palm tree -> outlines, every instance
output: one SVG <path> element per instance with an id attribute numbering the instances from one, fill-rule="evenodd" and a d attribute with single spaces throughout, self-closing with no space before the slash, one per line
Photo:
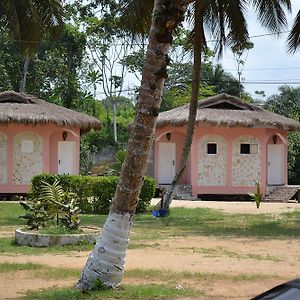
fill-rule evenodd
<path id="1" fill-rule="evenodd" d="M 294 53 L 298 48 L 300 44 L 300 9 L 294 21 L 293 27 L 288 37 L 288 51 L 292 53 Z"/>
<path id="2" fill-rule="evenodd" d="M 103 285 L 114 287 L 120 284 L 123 272 L 128 241 L 134 214 L 148 159 L 157 117 L 161 101 L 163 86 L 165 80 L 168 61 L 167 55 L 172 39 L 172 33 L 183 18 L 188 4 L 192 4 L 194 28 L 192 37 L 194 53 L 193 88 L 189 119 L 187 129 L 183 160 L 178 173 L 182 173 L 185 166 L 184 160 L 188 157 L 193 134 L 196 114 L 200 81 L 201 59 L 201 52 L 205 46 L 204 26 L 208 26 L 215 35 L 219 36 L 217 51 L 221 53 L 226 41 L 231 47 L 238 43 L 248 42 L 248 33 L 244 15 L 246 0 L 204 0 L 200 1 L 184 0 L 161 0 L 149 1 L 132 0 L 127 2 L 125 9 L 135 17 L 126 17 L 128 25 L 132 21 L 138 28 L 140 32 L 144 32 L 149 19 L 149 12 L 153 6 L 152 20 L 149 37 L 149 45 L 147 51 L 137 105 L 136 115 L 127 149 L 127 155 L 121 171 L 120 181 L 113 199 L 109 214 L 99 239 L 84 268 L 77 286 L 80 290 L 91 290 L 99 280 Z M 270 0 L 273 4 L 269 7 L 264 0 L 252 0 L 262 24 L 274 29 L 286 24 L 285 16 L 278 1 Z M 289 0 L 285 0 L 289 9 Z M 276 18 L 269 17 L 269 13 Z M 273 12 L 269 12 L 271 6 Z"/>
<path id="3" fill-rule="evenodd" d="M 171 204 L 175 187 L 183 173 L 190 153 L 194 130 L 197 111 L 198 99 L 198 94 L 200 82 L 201 60 L 201 51 L 206 45 L 205 28 L 209 30 L 212 35 L 216 38 L 216 49 L 220 57 L 223 51 L 223 47 L 227 45 L 234 48 L 243 48 L 250 43 L 247 28 L 247 24 L 244 15 L 247 5 L 252 4 L 261 24 L 261 25 L 273 33 L 280 31 L 283 27 L 287 26 L 287 22 L 284 9 L 291 10 L 291 5 L 290 0 L 281 1 L 267 0 L 253 0 L 249 1 L 243 0 L 230 1 L 232 0 L 217 1 L 212 0 L 202 1 L 198 0 L 194 1 L 194 26 L 193 30 L 194 36 L 193 42 L 194 54 L 194 67 L 192 85 L 192 93 L 189 110 L 189 115 L 182 154 L 177 172 L 173 179 L 170 187 L 162 199 L 164 208 L 168 209 Z M 199 33 L 197 39 L 197 31 L 202 32 L 202 38 Z M 197 20 L 197 14 L 202 15 Z"/>
<path id="4" fill-rule="evenodd" d="M 128 241 L 131 228 L 140 190 L 143 183 L 143 178 L 147 165 L 154 132 L 162 96 L 163 87 L 166 76 L 166 69 L 168 62 L 168 53 L 172 38 L 172 33 L 177 26 L 183 19 L 186 8 L 185 1 L 179 0 L 155 0 L 153 8 L 153 19 L 150 31 L 149 41 L 136 108 L 136 116 L 131 130 L 131 134 L 127 148 L 127 155 L 122 167 L 120 178 L 112 203 L 109 214 L 98 241 L 95 246 L 83 270 L 77 286 L 81 290 L 89 290 L 96 287 L 97 282 L 110 287 L 114 287 L 120 284 L 123 272 Z M 131 1 L 124 1 L 127 8 Z"/>
<path id="5" fill-rule="evenodd" d="M 30 61 L 37 50 L 40 42 L 45 35 L 49 34 L 53 36 L 59 32 L 63 23 L 62 19 L 63 15 L 63 9 L 60 0 L 42 0 L 38 1 L 28 0 L 0 0 L 0 18 L 4 19 L 6 25 L 9 29 L 13 38 L 19 45 L 20 52 L 24 55 L 23 75 L 20 84 L 19 92 L 24 92 L 25 90 L 27 74 Z"/>

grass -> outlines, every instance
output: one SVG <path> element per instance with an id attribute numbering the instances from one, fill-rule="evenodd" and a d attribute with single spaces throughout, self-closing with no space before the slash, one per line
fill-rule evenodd
<path id="1" fill-rule="evenodd" d="M 112 289 L 94 292 L 86 293 L 81 292 L 75 288 L 61 288 L 49 289 L 40 291 L 28 292 L 25 298 L 30 300 L 39 299 L 55 300 L 74 299 L 90 299 L 122 299 L 127 300 L 134 299 L 138 300 L 141 299 L 145 300 L 150 299 L 172 299 L 181 297 L 196 296 L 203 294 L 203 292 L 197 291 L 190 289 L 179 289 L 175 287 L 170 286 L 153 284 L 147 285 L 124 285 L 121 289 L 117 290 L 112 290 Z"/>
<path id="2" fill-rule="evenodd" d="M 132 230 L 130 248 L 147 248 L 156 247 L 160 240 L 166 240 L 171 237 L 202 236 L 227 237 L 243 237 L 269 239 L 277 239 L 300 238 L 300 211 L 285 213 L 279 215 L 263 214 L 254 215 L 252 214 L 227 214 L 219 210 L 204 208 L 196 208 L 192 209 L 184 208 L 172 208 L 169 216 L 165 218 L 161 218 L 153 219 L 150 212 L 136 215 L 133 228 Z M 65 247 L 53 247 L 45 249 L 36 249 L 28 247 L 17 247 L 12 238 L 0 238 L 0 253 L 19 253 L 36 255 L 46 253 L 58 253 L 72 251 L 78 251 L 91 250 L 93 245 L 64 246 Z M 23 212 L 21 206 L 15 203 L 0 203 L 0 225 L 18 227 L 25 224 L 24 220 L 18 218 Z M 81 215 L 81 226 L 95 226 L 102 227 L 106 219 L 106 215 Z M 266 257 L 253 256 L 252 259 L 265 259 Z M 233 253 L 227 255 L 237 255 Z M 268 259 L 276 259 L 269 257 Z"/>
<path id="3" fill-rule="evenodd" d="M 20 254 L 29 255 L 41 255 L 47 253 L 53 254 L 62 253 L 67 253 L 71 251 L 91 251 L 95 245 L 83 243 L 78 245 L 73 245 L 57 246 L 45 248 L 38 248 L 23 246 L 21 247 L 16 245 L 14 238 L 0 238 L 0 254 L 11 255 L 15 255 L 16 253 Z"/>
<path id="4" fill-rule="evenodd" d="M 16 226 L 25 224 L 23 220 L 18 217 L 24 213 L 24 209 L 17 203 L 12 203 L 0 202 L 0 226 L 11 226 L 16 225 Z"/>
<path id="5" fill-rule="evenodd" d="M 227 214 L 217 210 L 205 208 L 196 208 L 192 209 L 182 208 L 172 208 L 170 216 L 165 218 L 152 219 L 151 215 L 137 215 L 135 219 L 131 240 L 152 240 L 167 239 L 168 237 L 185 236 L 204 236 L 227 237 L 241 237 L 262 238 L 266 239 L 271 238 L 300 238 L 300 211 L 296 211 L 288 214 L 282 214 L 275 216 L 268 214 L 261 214 L 257 215 L 249 214 Z"/>
<path id="6" fill-rule="evenodd" d="M 83 231 L 79 229 L 73 230 L 67 228 L 62 226 L 52 226 L 47 228 L 43 228 L 38 232 L 45 234 L 59 235 L 70 234 L 79 234 L 83 233 Z"/>
<path id="7" fill-rule="evenodd" d="M 283 259 L 279 257 L 275 256 L 268 255 L 263 255 L 247 253 L 241 253 L 233 251 L 220 247 L 215 247 L 217 248 L 182 248 L 183 251 L 187 251 L 188 249 L 192 250 L 193 253 L 200 253 L 205 255 L 209 257 L 216 257 L 225 256 L 230 258 L 247 259 L 259 260 L 260 261 L 264 260 L 276 262 L 282 261 Z"/>
<path id="8" fill-rule="evenodd" d="M 151 280 L 159 282 L 166 282 L 170 284 L 186 279 L 195 281 L 196 282 L 204 281 L 215 282 L 219 280 L 242 281 L 264 280 L 277 277 L 272 275 L 272 276 L 264 274 L 250 274 L 244 273 L 240 274 L 220 273 L 214 273 L 192 272 L 185 271 L 183 272 L 175 272 L 170 270 L 150 269 L 135 269 L 131 270 L 127 270 L 124 274 L 124 279 L 131 278 L 141 278 L 139 279 L 151 278 Z"/>
<path id="9" fill-rule="evenodd" d="M 261 274 L 251 274 L 243 273 L 239 274 L 221 273 L 181 272 L 175 272 L 170 270 L 148 269 L 133 269 L 125 272 L 124 277 L 124 282 L 135 282 L 135 284 L 125 285 L 120 289 L 113 290 L 108 289 L 86 293 L 82 293 L 74 287 L 58 288 L 53 288 L 35 291 L 30 291 L 21 299 L 45 299 L 49 300 L 54 299 L 140 299 L 174 299 L 180 297 L 194 297 L 206 294 L 202 291 L 208 283 L 217 283 L 218 281 L 239 282 L 243 282 L 274 279 L 280 277 Z M 37 278 L 48 281 L 55 280 L 62 280 L 71 279 L 75 283 L 80 274 L 80 270 L 67 268 L 63 269 L 32 263 L 23 264 L 13 263 L 0 263 L 0 273 L 16 272 L 23 270 L 28 270 L 27 277 L 32 279 Z M 198 285 L 197 290 L 189 288 Z M 200 289 L 198 284 L 202 282 L 205 286 L 200 285 Z M 147 286 L 144 282 L 147 281 Z"/>
<path id="10" fill-rule="evenodd" d="M 44 267 L 43 265 L 37 264 L 35 264 L 30 262 L 28 263 L 22 263 L 24 264 L 16 263 L 0 263 L 0 273 L 14 272 L 22 270 L 39 270 L 39 269 Z"/>

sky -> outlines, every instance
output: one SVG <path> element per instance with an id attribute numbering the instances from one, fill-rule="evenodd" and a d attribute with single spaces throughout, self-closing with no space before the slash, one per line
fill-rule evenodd
<path id="1" fill-rule="evenodd" d="M 245 62 L 242 74 L 242 83 L 246 92 L 250 93 L 252 97 L 262 100 L 266 100 L 270 96 L 279 92 L 278 87 L 287 84 L 294 87 L 300 87 L 300 46 L 298 51 L 293 54 L 287 53 L 287 48 L 286 43 L 289 31 L 292 27 L 293 21 L 295 17 L 300 9 L 300 0 L 291 0 L 292 4 L 292 14 L 287 14 L 288 20 L 288 26 L 285 33 L 278 35 L 269 35 L 269 32 L 259 24 L 254 13 L 250 13 L 245 17 L 247 18 L 249 34 L 254 45 L 253 49 L 249 50 L 242 58 Z M 220 63 L 226 71 L 238 78 L 236 62 L 232 53 L 229 49 L 225 49 L 222 58 L 214 62 L 215 64 Z M 125 83 L 123 87 L 123 96 L 132 97 L 133 90 L 140 84 L 133 74 L 127 73 L 125 79 Z M 255 91 L 265 91 L 266 97 L 255 95 Z M 209 49 L 214 49 L 214 43 L 208 43 Z M 102 89 L 98 96 L 104 97 Z"/>
<path id="2" fill-rule="evenodd" d="M 254 48 L 249 50 L 248 54 L 243 56 L 243 60 L 245 61 L 244 69 L 242 73 L 243 83 L 245 90 L 254 96 L 256 90 L 265 92 L 266 98 L 271 95 L 278 93 L 278 87 L 285 84 L 296 87 L 300 87 L 300 48 L 294 55 L 287 53 L 286 41 L 289 33 L 280 34 L 279 37 L 275 36 L 264 36 L 268 32 L 263 28 L 261 27 L 256 19 L 255 15 L 248 15 L 249 30 L 250 36 L 258 36 L 251 39 L 254 44 Z M 225 70 L 231 73 L 237 78 L 237 67 L 233 55 L 230 51 L 226 50 L 222 58 L 217 62 L 222 64 Z M 292 14 L 288 15 L 289 23 L 288 30 L 292 28 L 293 20 L 300 9 L 300 0 L 292 0 Z"/>

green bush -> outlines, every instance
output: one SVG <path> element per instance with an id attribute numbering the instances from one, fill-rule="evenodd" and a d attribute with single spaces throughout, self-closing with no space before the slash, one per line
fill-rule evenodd
<path id="1" fill-rule="evenodd" d="M 76 202 L 80 209 L 84 213 L 95 213 L 104 214 L 108 213 L 111 201 L 114 195 L 119 178 L 115 176 L 98 176 L 100 177 L 72 175 L 43 174 L 33 177 L 31 183 L 31 192 L 34 197 L 40 197 L 40 193 L 43 181 L 52 184 L 58 179 L 64 191 L 75 193 Z M 154 179 L 150 177 L 145 177 L 144 184 L 143 184 L 137 208 L 137 212 L 144 212 L 150 204 L 150 201 L 154 194 L 156 185 Z"/>

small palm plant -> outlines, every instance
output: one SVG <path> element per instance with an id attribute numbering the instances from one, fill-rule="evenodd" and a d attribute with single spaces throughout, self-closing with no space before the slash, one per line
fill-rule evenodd
<path id="1" fill-rule="evenodd" d="M 57 179 L 52 185 L 46 182 L 43 182 L 43 186 L 41 188 L 41 195 L 39 198 L 26 202 L 22 202 L 20 203 L 25 210 L 27 210 L 26 214 L 19 217 L 27 219 L 27 224 L 30 229 L 38 229 L 41 227 L 49 227 L 56 217 L 56 224 L 57 226 L 61 225 L 70 230 L 74 230 L 78 229 L 80 222 L 78 215 L 81 210 L 76 206 L 76 202 L 74 198 L 74 193 L 65 192 Z"/>
<path id="2" fill-rule="evenodd" d="M 257 210 L 259 208 L 261 203 L 263 200 L 263 193 L 261 191 L 260 183 L 255 181 L 256 188 L 256 192 L 255 193 L 251 193 L 249 194 L 250 198 L 256 203 Z"/>

